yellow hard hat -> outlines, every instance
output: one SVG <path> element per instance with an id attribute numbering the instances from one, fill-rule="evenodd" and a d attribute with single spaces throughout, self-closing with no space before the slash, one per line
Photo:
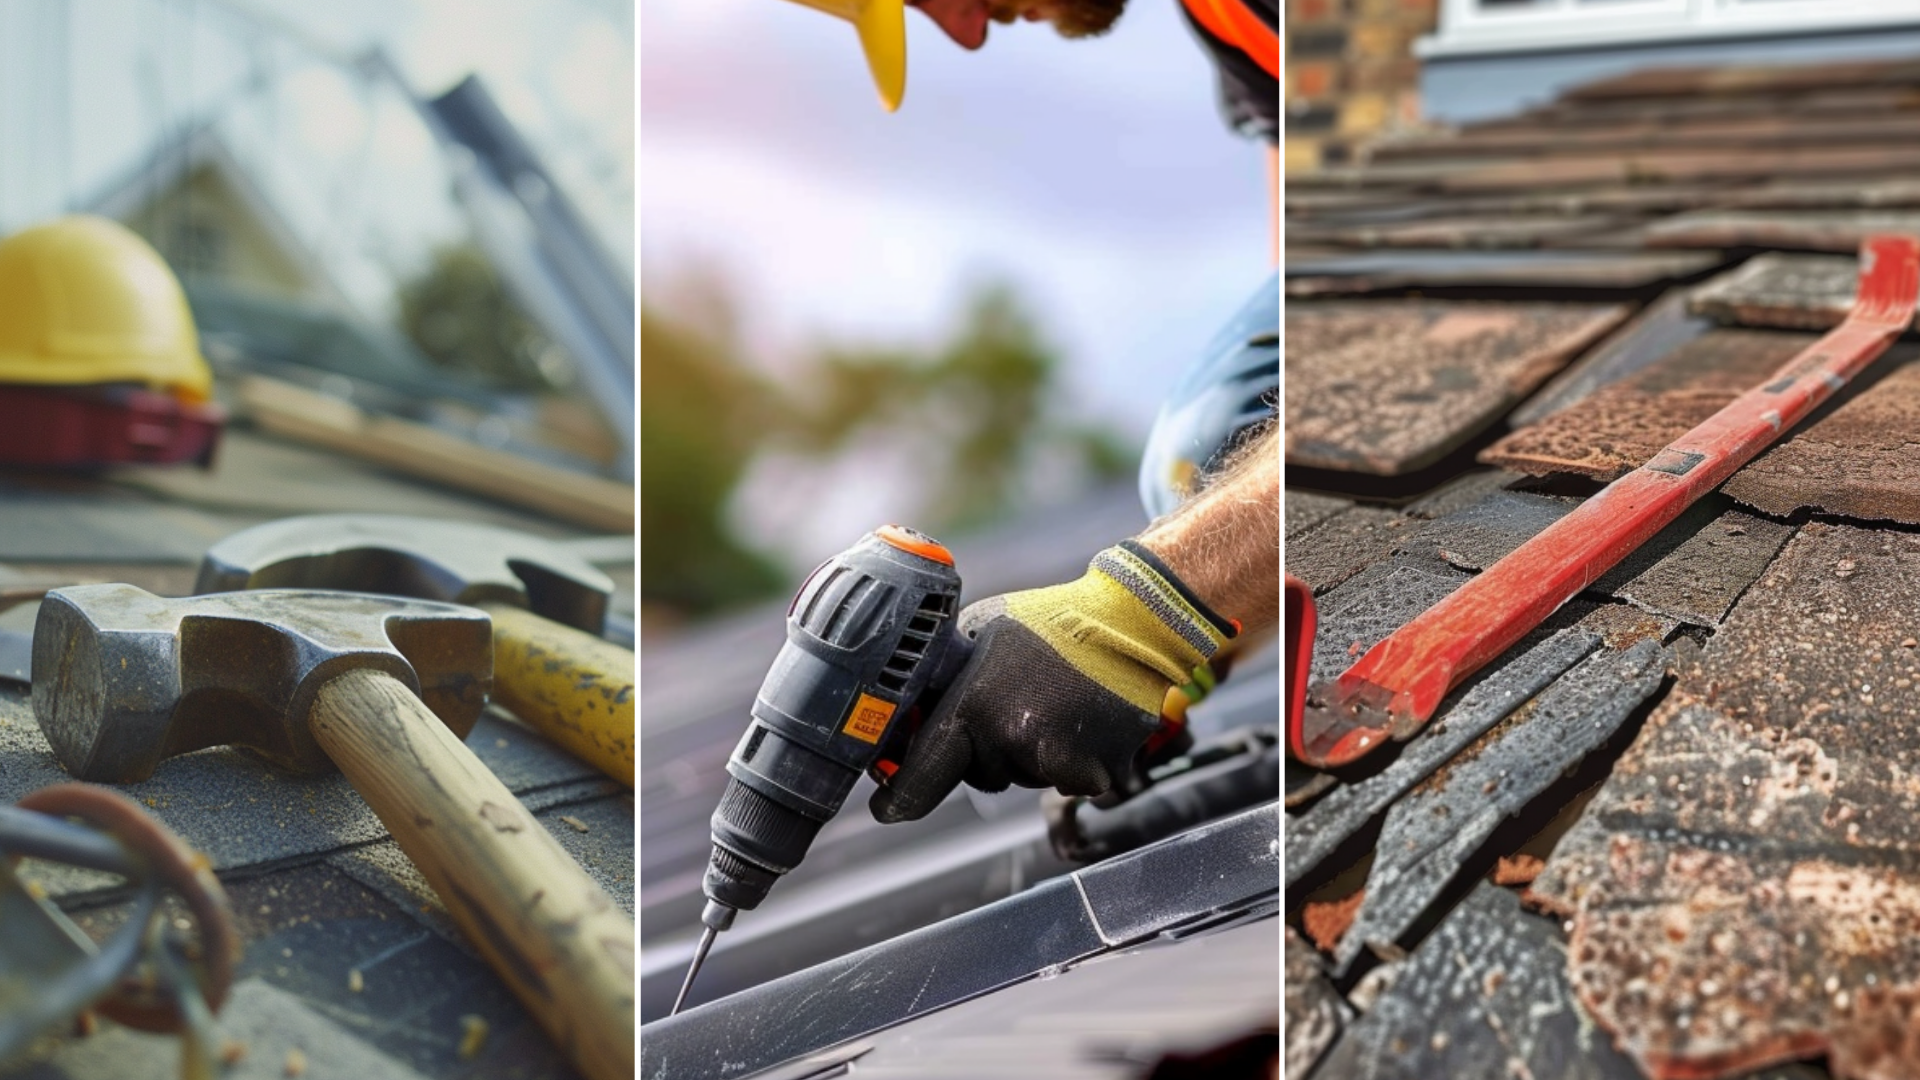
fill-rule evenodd
<path id="1" fill-rule="evenodd" d="M 884 107 L 889 111 L 897 110 L 904 94 L 906 69 L 905 0 L 792 0 L 797 3 L 843 18 L 852 23 L 858 32 L 868 64 Z"/>
<path id="2" fill-rule="evenodd" d="M 0 242 L 0 384 L 79 385 L 121 382 L 140 383 L 191 401 L 205 401 L 211 393 L 212 373 L 200 352 L 194 323 L 182 286 L 161 256 L 139 236 L 114 221 L 94 216 L 70 216 L 27 229 Z"/>

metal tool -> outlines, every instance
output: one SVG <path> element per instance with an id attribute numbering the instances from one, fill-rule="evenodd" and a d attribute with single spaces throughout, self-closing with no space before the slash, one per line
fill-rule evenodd
<path id="1" fill-rule="evenodd" d="M 296 771 L 342 770 L 439 895 L 467 937 L 574 1063 L 593 1080 L 633 1076 L 633 924 L 461 740 L 477 719 L 491 682 L 492 633 L 485 613 L 451 605 L 347 593 L 265 590 L 167 601 L 125 584 L 55 590 L 42 602 L 35 631 L 33 702 L 37 718 L 60 763 L 79 779 L 123 783 L 145 779 L 165 757 L 231 743 Z"/>
<path id="2" fill-rule="evenodd" d="M 575 755 L 631 787 L 634 781 L 634 653 L 596 637 L 606 629 L 612 581 L 581 557 L 555 543 L 506 529 L 481 524 L 390 515 L 338 514 L 285 518 L 234 534 L 208 549 L 194 591 L 208 593 L 264 588 L 343 589 L 474 605 L 493 617 L 495 700 Z"/>
<path id="3" fill-rule="evenodd" d="M 203 859 L 127 797 L 95 785 L 59 784 L 32 792 L 14 807 L 0 807 L 0 1060 L 8 1059 L 38 1035 L 91 1008 L 124 1025 L 145 1031 L 184 1034 L 183 1072 L 190 1077 L 212 1077 L 219 1046 L 212 1020 L 228 994 L 240 949 L 224 891 Z M 105 944 L 98 945 L 46 899 L 30 891 L 11 865 L 22 856 L 99 871 L 125 878 L 135 892 L 130 918 Z M 164 892 L 177 895 L 193 918 L 177 927 L 158 903 Z"/>
<path id="4" fill-rule="evenodd" d="M 1042 881 L 1013 895 L 647 1025 L 642 1032 L 642 1076 L 748 1076 L 830 1047 L 844 1047 L 865 1035 L 1037 976 L 1043 978 L 1087 957 L 1137 947 L 1179 947 L 1176 940 L 1209 926 L 1276 918 L 1280 890 L 1275 868 L 1282 821 L 1278 805 L 1268 803 L 1066 875 Z"/>
<path id="5" fill-rule="evenodd" d="M 1858 293 L 1847 319 L 1789 361 L 1763 385 L 1749 390 L 1629 474 L 1620 478 L 1375 646 L 1330 684 L 1313 688 L 1300 719 L 1289 724 L 1289 749 L 1300 760 L 1320 768 L 1346 765 L 1391 740 L 1405 740 L 1424 726 L 1449 691 L 1508 649 L 1534 627 L 1778 439 L 1881 354 L 1912 323 L 1920 292 L 1920 238 L 1876 235 L 1863 243 Z"/>
<path id="6" fill-rule="evenodd" d="M 702 913 L 703 936 L 673 1011 L 677 1013 L 716 934 L 731 925 L 738 910 L 758 907 L 776 880 L 799 864 L 821 826 L 835 815 L 863 771 L 883 783 L 893 772 L 922 710 L 928 711 L 970 653 L 970 644 L 953 626 L 961 582 L 951 555 L 939 542 L 906 528 L 885 525 L 824 563 L 803 583 L 787 615 L 787 637 L 756 697 L 747 730 L 726 765 L 731 778 L 712 817 L 713 850 L 703 883 L 707 901 Z"/>

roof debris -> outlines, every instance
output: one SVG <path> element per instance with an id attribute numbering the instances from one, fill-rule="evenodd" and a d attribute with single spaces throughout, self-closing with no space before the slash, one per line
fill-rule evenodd
<path id="1" fill-rule="evenodd" d="M 1489 879 L 1495 884 L 1504 887 L 1515 887 L 1528 885 L 1536 879 L 1544 867 L 1544 860 L 1537 856 L 1522 852 L 1511 856 L 1500 856 Z"/>
<path id="2" fill-rule="evenodd" d="M 1301 915 L 1302 926 L 1310 940 L 1323 951 L 1332 952 L 1352 924 L 1354 918 L 1364 900 L 1365 892 L 1361 889 L 1342 899 L 1308 904 L 1303 909 Z"/>

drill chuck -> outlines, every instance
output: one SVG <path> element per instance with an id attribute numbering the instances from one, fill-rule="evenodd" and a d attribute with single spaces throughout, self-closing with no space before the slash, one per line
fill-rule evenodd
<path id="1" fill-rule="evenodd" d="M 709 901 L 721 904 L 732 910 L 753 910 L 764 899 L 776 880 L 799 864 L 823 823 L 770 798 L 737 779 L 730 779 L 711 820 L 713 847 L 709 865 L 702 882 Z M 856 772 L 846 780 L 849 789 L 857 776 Z"/>

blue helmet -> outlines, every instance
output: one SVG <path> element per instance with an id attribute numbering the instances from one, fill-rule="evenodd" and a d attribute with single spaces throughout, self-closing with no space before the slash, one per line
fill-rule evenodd
<path id="1" fill-rule="evenodd" d="M 1157 518 L 1174 510 L 1243 440 L 1250 431 L 1275 415 L 1279 396 L 1280 356 L 1279 315 L 1280 285 L 1277 273 L 1262 286 L 1210 343 L 1200 361 L 1188 370 L 1159 412 L 1142 459 L 1139 484 L 1142 501 L 1150 517 Z"/>

